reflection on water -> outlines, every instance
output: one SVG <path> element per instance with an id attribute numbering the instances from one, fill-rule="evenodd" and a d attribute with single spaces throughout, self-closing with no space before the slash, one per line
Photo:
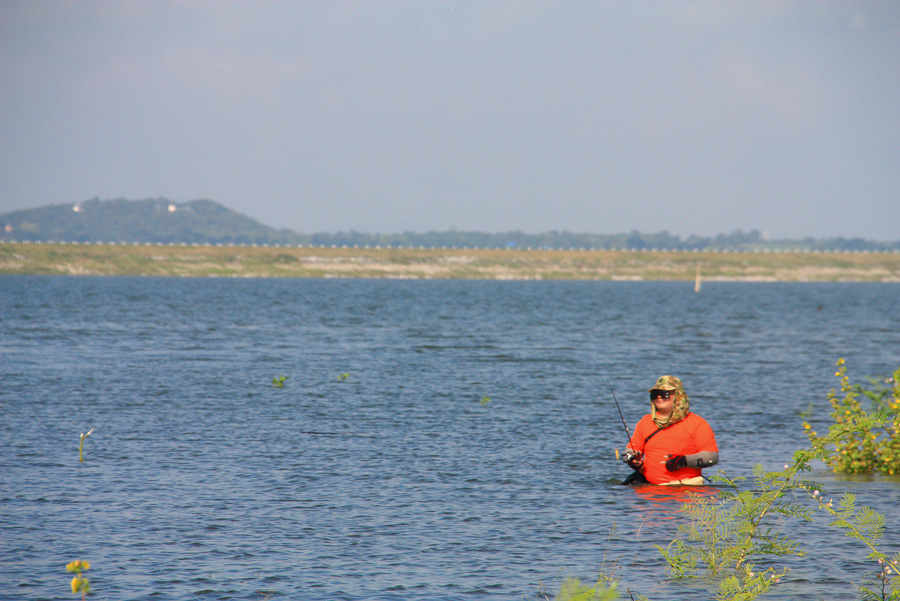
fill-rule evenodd
<path id="1" fill-rule="evenodd" d="M 632 487 L 636 494 L 649 502 L 651 506 L 666 512 L 670 512 L 680 510 L 682 504 L 694 501 L 698 498 L 713 498 L 722 490 L 715 486 L 663 486 L 647 484 Z"/>
<path id="2" fill-rule="evenodd" d="M 708 597 L 700 584 L 667 581 L 655 546 L 670 543 L 692 494 L 710 497 L 717 487 L 626 487 L 618 484 L 630 471 L 613 457 L 625 437 L 606 382 L 611 380 L 630 426 L 647 411 L 646 388 L 664 372 L 682 377 L 695 410 L 714 426 L 721 453 L 720 470 L 748 477 L 755 464 L 778 470 L 805 441 L 801 421 L 824 422 L 799 415 L 824 400 L 838 356 L 845 358 L 853 376 L 888 373 L 900 363 L 900 286 L 889 284 L 708 284 L 696 295 L 690 283 L 247 280 L 2 277 L 0 281 L 0 404 L 4 411 L 0 452 L 0 545 L 8 587 L 18 599 L 67 599 L 64 565 L 75 558 L 89 559 L 97 598 L 322 599 L 539 599 L 568 575 L 591 581 L 603 563 L 613 564 L 624 585 L 655 600 Z M 865 550 L 819 522 L 808 524 L 778 523 L 803 542 L 811 556 L 788 563 L 792 571 L 779 588 L 780 599 L 853 598 L 860 576 L 869 570 Z M 895 522 L 900 518 L 900 480 L 842 479 L 819 473 L 830 496 L 851 492 Z M 82 464 L 78 462 L 79 433 L 93 427 Z M 271 385 L 277 376 L 286 376 L 283 389 Z"/>

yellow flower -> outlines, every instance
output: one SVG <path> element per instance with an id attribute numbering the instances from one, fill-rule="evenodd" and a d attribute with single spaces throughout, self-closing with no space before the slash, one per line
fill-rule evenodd
<path id="1" fill-rule="evenodd" d="M 78 576 L 74 576 L 71 582 L 72 593 L 77 593 L 79 589 L 80 581 L 80 577 Z"/>
<path id="2" fill-rule="evenodd" d="M 69 572 L 76 572 L 80 573 L 81 571 L 90 569 L 90 563 L 85 560 L 76 560 L 71 562 L 66 565 L 66 570 Z"/>
<path id="3" fill-rule="evenodd" d="M 803 428 L 808 430 L 809 429 L 811 428 L 810 424 L 809 424 L 805 422 L 803 424 Z"/>

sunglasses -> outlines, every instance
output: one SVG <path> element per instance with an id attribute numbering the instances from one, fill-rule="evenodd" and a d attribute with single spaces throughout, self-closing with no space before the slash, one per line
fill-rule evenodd
<path id="1" fill-rule="evenodd" d="M 651 400 L 656 400 L 654 399 L 659 398 L 668 399 L 674 397 L 675 393 L 672 391 L 661 391 L 655 390 L 650 393 Z"/>

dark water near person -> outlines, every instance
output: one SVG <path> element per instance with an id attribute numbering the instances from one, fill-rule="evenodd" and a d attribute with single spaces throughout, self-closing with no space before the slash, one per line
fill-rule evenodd
<path id="1" fill-rule="evenodd" d="M 801 425 L 805 418 L 823 431 L 827 424 L 826 391 L 838 385 L 834 363 L 843 356 L 855 381 L 890 373 L 900 365 L 900 286 L 893 284 L 708 283 L 695 295 L 692 283 L 0 277 L 0 403 L 3 413 L 0 453 L 0 598 L 71 599 L 65 565 L 76 558 L 91 560 L 90 578 L 97 599 L 241 599 L 452 600 L 552 598 L 567 575 L 592 583 L 602 569 L 615 572 L 625 587 L 654 599 L 710 598 L 705 583 L 668 580 L 655 546 L 673 540 L 683 497 L 617 485 L 629 470 L 613 457 L 626 438 L 606 381 L 611 381 L 630 427 L 650 408 L 646 389 L 663 373 L 682 377 L 693 408 L 716 430 L 724 472 L 749 476 L 755 464 L 778 470 L 806 441 Z M 854 599 L 857 585 L 875 572 L 865 548 L 818 521 L 808 525 L 785 524 L 810 554 L 792 562 L 773 599 Z M 888 517 L 885 551 L 898 551 L 900 480 L 888 478 L 838 478 L 822 470 L 814 474 L 836 500 L 847 491 Z M 82 462 L 78 461 L 79 434 L 91 428 Z M 803 417 L 813 404 L 821 413 Z M 286 375 L 282 389 L 271 382 Z"/>

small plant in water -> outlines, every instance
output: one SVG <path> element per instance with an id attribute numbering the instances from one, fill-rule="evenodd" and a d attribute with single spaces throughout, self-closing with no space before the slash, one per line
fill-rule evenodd
<path id="1" fill-rule="evenodd" d="M 337 378 L 339 382 L 343 382 L 347 380 L 350 376 L 352 374 L 348 373 L 343 373 L 338 375 L 338 378 Z"/>
<path id="2" fill-rule="evenodd" d="M 277 388 L 283 388 L 284 386 L 284 381 L 285 381 L 287 377 L 285 376 L 277 376 L 273 378 L 272 385 Z"/>
<path id="3" fill-rule="evenodd" d="M 483 396 L 480 400 L 480 404 L 483 406 L 486 406 L 491 403 L 491 399 L 487 396 Z"/>
<path id="4" fill-rule="evenodd" d="M 83 462 L 83 449 L 84 441 L 87 437 L 91 435 L 93 431 L 93 427 L 86 433 L 81 433 L 80 438 L 79 454 L 79 458 L 80 462 Z"/>
<path id="5" fill-rule="evenodd" d="M 75 574 L 70 584 L 73 594 L 81 593 L 83 601 L 87 594 L 91 592 L 90 583 L 88 579 L 82 575 L 82 572 L 90 569 L 90 563 L 85 560 L 75 560 L 66 565 L 66 571 Z"/>
<path id="6" fill-rule="evenodd" d="M 859 384 L 850 384 L 844 359 L 838 359 L 836 375 L 840 380 L 840 395 L 833 390 L 827 396 L 832 409 L 830 416 L 834 423 L 830 425 L 829 432 L 843 432 L 841 436 L 829 443 L 830 453 L 822 459 L 836 473 L 870 473 L 879 472 L 891 475 L 900 474 L 900 367 L 891 377 L 872 381 L 872 388 L 866 388 Z M 803 426 L 810 441 L 814 443 L 820 439 L 809 423 L 804 422 Z M 866 428 L 860 428 L 859 424 L 869 417 L 883 417 Z M 864 407 L 861 399 L 868 400 L 869 410 Z"/>
<path id="7" fill-rule="evenodd" d="M 591 586 L 583 585 L 577 578 L 567 578 L 556 597 L 554 601 L 614 601 L 618 599 L 617 587 L 616 583 L 607 584 L 601 580 Z"/>

